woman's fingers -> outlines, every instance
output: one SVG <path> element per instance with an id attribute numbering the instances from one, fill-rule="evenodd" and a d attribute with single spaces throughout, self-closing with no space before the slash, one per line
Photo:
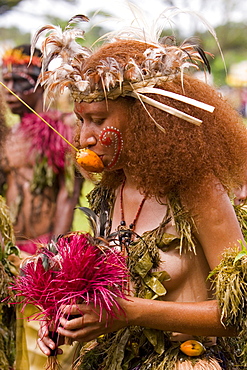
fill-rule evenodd
<path id="1" fill-rule="evenodd" d="M 84 314 L 83 316 L 81 315 L 82 316 L 77 316 L 71 319 L 71 315 L 69 319 L 63 318 L 60 319 L 60 323 L 62 327 L 68 330 L 73 330 L 82 328 L 84 323 Z"/>
<path id="2" fill-rule="evenodd" d="M 54 350 L 56 350 L 56 354 L 62 354 L 63 352 L 63 350 L 61 348 L 57 347 L 57 345 L 50 337 L 46 336 L 44 337 L 40 337 L 37 342 L 40 349 L 45 355 L 49 356 L 52 354 L 54 354 Z"/>
<path id="3" fill-rule="evenodd" d="M 79 329 L 75 330 L 69 330 L 62 327 L 59 327 L 58 329 L 58 333 L 69 338 L 73 339 L 74 341 L 83 342 L 88 342 L 94 339 L 95 339 L 102 334 L 102 332 L 101 328 L 97 327 L 83 327 Z"/>
<path id="4" fill-rule="evenodd" d="M 39 338 L 37 342 L 40 349 L 44 354 L 48 356 L 51 355 L 52 351 L 54 351 L 56 347 L 56 344 L 48 337 Z"/>
<path id="5" fill-rule="evenodd" d="M 63 353 L 62 349 L 58 348 L 58 345 L 60 345 L 64 343 L 64 338 L 60 338 L 60 335 L 58 341 L 56 340 L 58 343 L 55 343 L 53 339 L 50 337 L 52 334 L 51 330 L 50 332 L 47 325 L 45 322 L 45 324 L 41 324 L 38 334 L 39 334 L 39 338 L 37 342 L 40 349 L 45 355 L 50 356 L 54 351 L 55 349 L 57 354 L 61 354 Z"/>
<path id="6" fill-rule="evenodd" d="M 60 319 L 60 325 L 57 330 L 60 335 L 65 336 L 77 341 L 81 341 L 85 342 L 94 339 L 98 336 L 102 334 L 102 325 L 105 329 L 105 323 L 99 322 L 99 315 L 94 312 L 87 307 L 87 312 L 79 316 L 74 317 L 73 319 L 66 319 L 66 316 Z"/>
<path id="7" fill-rule="evenodd" d="M 100 308 L 93 305 L 84 303 L 76 305 L 62 307 L 63 316 L 60 320 L 60 325 L 57 330 L 60 335 L 68 337 L 76 341 L 82 342 L 86 342 L 95 339 L 101 335 L 103 335 L 112 331 L 115 331 L 127 325 L 127 316 L 123 312 L 125 311 L 119 311 L 118 317 L 109 317 L 108 313 L 104 310 L 101 312 Z"/>
<path id="8" fill-rule="evenodd" d="M 73 305 L 67 305 L 61 306 L 61 312 L 63 312 L 64 316 L 64 317 L 81 315 L 85 312 L 87 312 L 91 310 L 91 305 L 85 304 L 75 304 Z"/>

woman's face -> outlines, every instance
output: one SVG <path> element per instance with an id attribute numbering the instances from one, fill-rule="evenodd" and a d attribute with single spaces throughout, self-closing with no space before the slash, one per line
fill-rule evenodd
<path id="1" fill-rule="evenodd" d="M 19 67 L 15 71 L 10 72 L 8 71 L 3 73 L 3 81 L 6 86 L 11 90 L 20 98 L 26 102 L 31 108 L 35 109 L 37 102 L 42 98 L 43 92 L 43 88 L 38 87 L 35 91 L 36 80 L 35 77 L 27 73 L 27 67 L 23 66 L 23 68 Z M 27 112 L 29 112 L 29 109 L 13 95 L 13 94 L 6 90 L 4 90 L 5 98 L 7 104 L 12 113 L 22 116 Z"/>
<path id="2" fill-rule="evenodd" d="M 106 170 L 117 169 L 123 168 L 123 153 L 122 155 L 125 129 L 128 121 L 128 115 L 127 102 L 123 99 L 119 99 L 114 101 L 110 100 L 106 101 L 87 103 L 84 102 L 80 103 L 75 103 L 75 112 L 80 122 L 80 144 L 81 148 L 88 148 L 96 153 L 101 159 Z"/>

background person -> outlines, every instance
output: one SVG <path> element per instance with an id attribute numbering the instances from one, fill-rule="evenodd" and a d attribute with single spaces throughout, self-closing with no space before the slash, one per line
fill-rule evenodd
<path id="1" fill-rule="evenodd" d="M 8 304 L 5 300 L 9 295 L 9 285 L 13 282 L 13 278 L 17 275 L 19 271 L 20 259 L 19 252 L 15 245 L 15 239 L 13 227 L 10 218 L 9 210 L 3 197 L 0 195 L 0 246 L 1 250 L 0 257 L 0 334 L 0 368 L 3 370 L 14 370 L 16 353 L 16 305 Z M 7 129 L 5 120 L 6 108 L 2 91 L 1 89 L 0 92 L 0 150 L 2 150 L 2 145 L 4 141 Z"/>
<path id="2" fill-rule="evenodd" d="M 72 226 L 74 208 L 78 202 L 82 181 L 81 176 L 75 175 L 73 163 L 68 156 L 68 145 L 13 95 L 7 91 L 5 95 L 7 104 L 11 112 L 20 116 L 20 122 L 10 129 L 4 148 L 4 153 L 2 157 L 2 169 L 6 175 L 6 200 L 12 214 L 17 244 L 21 250 L 31 254 L 36 251 L 36 241 L 44 242 L 50 240 L 51 236 L 68 232 Z M 6 52 L 3 58 L 2 73 L 4 83 L 38 113 L 66 137 L 72 140 L 73 136 L 73 116 L 56 110 L 43 113 L 43 90 L 40 86 L 34 91 L 41 64 L 39 51 L 37 49 L 29 67 L 30 51 L 30 45 L 22 45 Z"/>
<path id="3" fill-rule="evenodd" d="M 22 258 L 35 253 L 38 243 L 46 243 L 55 235 L 66 233 L 71 229 L 75 207 L 78 203 L 83 179 L 75 169 L 74 162 L 69 152 L 67 144 L 43 122 L 13 95 L 4 89 L 6 102 L 12 113 L 19 116 L 20 121 L 8 130 L 1 156 L 1 170 L 5 177 L 5 191 L 4 195 L 12 217 L 16 242 L 21 251 Z M 2 60 L 2 74 L 3 82 L 16 94 L 66 138 L 72 141 L 74 133 L 74 115 L 61 112 L 57 109 L 43 112 L 43 87 L 35 87 L 41 66 L 40 51 L 36 49 L 30 65 L 30 45 L 21 45 L 6 52 Z M 27 341 L 30 369 L 40 368 L 45 361 L 36 348 L 37 324 L 30 321 L 25 329 L 27 337 L 22 340 Z M 22 357 L 18 361 L 21 370 L 25 368 L 27 359 L 24 360 L 24 352 L 20 349 L 18 353 Z M 25 365 L 21 362 L 25 360 Z"/>

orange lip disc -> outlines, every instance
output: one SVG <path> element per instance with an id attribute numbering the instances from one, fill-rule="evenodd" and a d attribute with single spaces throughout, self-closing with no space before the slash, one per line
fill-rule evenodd
<path id="1" fill-rule="evenodd" d="M 94 172 L 99 173 L 103 171 L 104 167 L 104 165 L 102 161 L 98 155 L 94 152 L 89 149 L 80 149 L 76 154 L 76 160 L 79 165 L 85 170 L 89 172 Z"/>

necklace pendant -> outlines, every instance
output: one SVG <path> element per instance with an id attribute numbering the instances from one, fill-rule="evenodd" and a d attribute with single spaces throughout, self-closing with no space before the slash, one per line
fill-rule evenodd
<path id="1" fill-rule="evenodd" d="M 125 227 L 126 225 L 126 223 L 123 219 L 120 223 L 120 226 Z"/>
<path id="2" fill-rule="evenodd" d="M 128 252 L 128 248 L 131 242 L 133 237 L 133 233 L 131 229 L 129 227 L 128 229 L 125 223 L 125 225 L 121 225 L 121 223 L 118 227 L 118 236 L 121 249 L 122 252 L 126 251 L 127 252 Z"/>

